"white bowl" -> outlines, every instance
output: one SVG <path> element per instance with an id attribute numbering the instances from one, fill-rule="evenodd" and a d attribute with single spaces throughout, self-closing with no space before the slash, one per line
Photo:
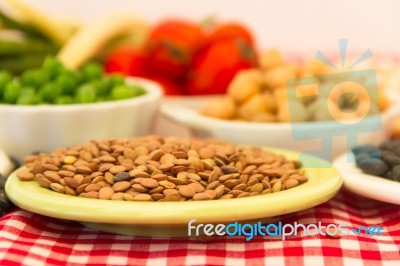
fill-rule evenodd
<path id="1" fill-rule="evenodd" d="M 344 187 L 353 192 L 362 196 L 377 200 L 394 204 L 400 205 L 400 183 L 380 177 L 367 174 L 363 173 L 357 166 L 354 162 L 355 160 L 353 152 L 339 156 L 334 162 L 334 166 L 340 173 L 344 180 Z"/>
<path id="2" fill-rule="evenodd" d="M 396 116 L 400 116 L 400 108 L 393 104 L 393 107 L 377 116 L 366 117 L 364 126 L 370 129 L 360 128 L 357 133 L 357 129 L 352 130 L 358 134 L 349 135 L 349 132 L 337 132 L 340 123 L 336 121 L 293 123 L 262 123 L 222 120 L 202 115 L 198 112 L 198 108 L 204 105 L 206 100 L 201 99 L 196 102 L 192 101 L 180 104 L 174 103 L 163 103 L 160 109 L 161 113 L 169 119 L 179 124 L 187 126 L 192 129 L 192 135 L 199 137 L 210 137 L 224 140 L 240 144 L 251 144 L 267 146 L 293 150 L 301 152 L 308 152 L 311 154 L 330 161 L 338 155 L 343 153 L 353 146 L 364 144 L 371 144 L 375 145 L 379 144 L 388 138 L 390 134 L 392 121 Z M 322 147 L 323 138 L 327 139 L 327 145 L 331 150 Z M 345 135 L 354 137 L 348 142 L 347 136 Z M 377 121 L 382 121 L 378 125 Z"/>
<path id="3" fill-rule="evenodd" d="M 147 93 L 141 96 L 130 99 L 87 104 L 55 105 L 23 106 L 0 104 L 0 148 L 4 149 L 7 154 L 21 162 L 25 156 L 36 151 L 48 152 L 56 148 L 85 143 L 94 139 L 107 139 L 128 137 L 149 134 L 155 114 L 162 95 L 162 90 L 158 84 L 142 78 L 129 78 L 126 82 L 138 84 L 144 87 Z"/>

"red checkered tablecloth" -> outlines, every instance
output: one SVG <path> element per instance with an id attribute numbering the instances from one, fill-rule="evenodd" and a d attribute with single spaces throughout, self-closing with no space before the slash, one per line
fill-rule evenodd
<path id="1" fill-rule="evenodd" d="M 337 239 L 326 236 L 293 236 L 284 241 L 274 237 L 257 237 L 249 241 L 239 237 L 218 237 L 206 241 L 184 238 L 151 238 L 124 236 L 94 231 L 84 227 L 77 222 L 54 219 L 17 209 L 0 219 L 0 265 L 28 265 L 32 266 L 49 265 L 209 265 L 314 265 L 348 265 L 352 266 L 365 265 L 400 266 L 400 206 L 393 205 L 362 198 L 343 190 L 337 196 L 328 202 L 311 209 L 282 217 L 284 223 L 295 223 L 312 224 L 346 223 L 354 227 L 378 225 L 384 228 L 383 236 L 365 236 L 348 235 Z"/>

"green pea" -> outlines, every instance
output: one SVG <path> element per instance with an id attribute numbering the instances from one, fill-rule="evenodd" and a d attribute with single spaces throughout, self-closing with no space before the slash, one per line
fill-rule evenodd
<path id="1" fill-rule="evenodd" d="M 105 76 L 101 81 L 103 84 L 105 90 L 107 90 L 107 95 L 110 94 L 111 91 L 114 86 L 114 80 L 108 76 Z"/>
<path id="2" fill-rule="evenodd" d="M 60 87 L 62 93 L 72 95 L 74 92 L 77 86 L 77 82 L 74 73 L 70 72 L 71 73 L 65 73 L 59 76 L 55 79 L 55 84 Z"/>
<path id="3" fill-rule="evenodd" d="M 52 56 L 47 56 L 44 61 L 42 67 L 48 69 L 55 69 L 59 68 L 63 66 L 61 62 L 56 58 Z"/>
<path id="4" fill-rule="evenodd" d="M 131 98 L 136 96 L 136 92 L 130 88 L 124 85 L 118 85 L 113 88 L 111 94 L 111 99 L 114 100 L 118 100 Z"/>
<path id="5" fill-rule="evenodd" d="M 81 70 L 83 74 L 87 81 L 101 79 L 101 78 L 103 75 L 103 68 L 101 64 L 93 62 L 92 62 L 84 65 Z"/>
<path id="6" fill-rule="evenodd" d="M 19 105 L 35 105 L 40 103 L 41 102 L 41 98 L 37 95 L 34 88 L 29 87 L 27 88 L 22 88 L 16 102 Z"/>
<path id="7" fill-rule="evenodd" d="M 109 78 L 111 82 L 113 87 L 119 85 L 123 85 L 125 84 L 125 80 L 123 76 L 118 74 L 114 74 L 107 77 Z"/>
<path id="8" fill-rule="evenodd" d="M 86 83 L 86 79 L 84 73 L 80 72 L 82 71 L 77 70 L 73 72 L 73 73 L 75 77 L 75 79 L 78 85 L 82 85 L 82 84 Z"/>
<path id="9" fill-rule="evenodd" d="M 75 98 L 76 102 L 81 103 L 92 103 L 96 101 L 96 93 L 95 89 L 92 85 L 88 84 L 85 84 L 79 87 Z"/>
<path id="10" fill-rule="evenodd" d="M 11 104 L 17 103 L 16 102 L 20 92 L 21 88 L 19 84 L 14 82 L 9 82 L 5 87 L 3 93 L 3 102 Z"/>
<path id="11" fill-rule="evenodd" d="M 132 90 L 134 92 L 135 96 L 139 96 L 145 94 L 146 92 L 146 91 L 142 86 L 136 85 L 128 85 L 128 88 Z"/>
<path id="12" fill-rule="evenodd" d="M 43 63 L 42 68 L 48 74 L 50 78 L 52 78 L 57 77 L 55 76 L 64 70 L 65 68 L 59 60 L 52 56 L 47 56 L 49 57 L 46 57 Z"/>
<path id="13" fill-rule="evenodd" d="M 40 87 L 39 94 L 39 96 L 45 101 L 51 103 L 55 101 L 57 97 L 61 94 L 61 88 L 58 84 L 54 83 L 47 83 Z"/>
<path id="14" fill-rule="evenodd" d="M 11 74 L 9 72 L 5 71 L 0 71 L 0 103 L 2 98 L 2 97 L 5 86 L 10 82 L 11 82 L 12 78 Z"/>
<path id="15" fill-rule="evenodd" d="M 72 104 L 73 102 L 73 98 L 71 96 L 67 95 L 63 95 L 59 97 L 55 100 L 55 104 L 61 105 L 66 104 Z"/>
<path id="16" fill-rule="evenodd" d="M 50 78 L 49 73 L 46 72 L 40 69 L 32 69 L 24 72 L 20 77 L 21 85 L 25 86 L 38 87 L 47 82 Z"/>
<path id="17" fill-rule="evenodd" d="M 111 89 L 109 86 L 109 84 L 105 83 L 104 80 L 95 80 L 89 83 L 95 88 L 96 94 L 98 96 L 107 96 L 109 93 Z"/>

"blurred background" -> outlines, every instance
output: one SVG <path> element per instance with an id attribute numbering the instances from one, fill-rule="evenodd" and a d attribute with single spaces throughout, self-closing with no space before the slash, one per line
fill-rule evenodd
<path id="1" fill-rule="evenodd" d="M 400 39 L 396 25 L 400 25 L 400 18 L 397 13 L 400 8 L 400 2 L 395 0 L 369 1 L 356 0 L 352 1 L 341 0 L 331 1 L 308 0 L 298 1 L 283 0 L 279 1 L 261 0 L 224 0 L 220 1 L 208 0 L 194 0 L 190 1 L 176 0 L 152 0 L 148 1 L 134 0 L 101 1 L 85 0 L 54 1 L 50 0 L 29 0 L 30 4 L 50 14 L 57 16 L 73 17 L 85 21 L 97 18 L 112 11 L 124 11 L 135 12 L 150 21 L 156 21 L 169 15 L 193 19 L 200 21 L 210 16 L 215 16 L 221 20 L 239 20 L 248 25 L 254 33 L 262 49 L 277 46 L 282 50 L 314 54 L 318 50 L 335 52 L 337 48 L 337 38 L 348 38 L 350 51 L 363 51 L 369 47 L 373 53 L 399 53 Z"/>

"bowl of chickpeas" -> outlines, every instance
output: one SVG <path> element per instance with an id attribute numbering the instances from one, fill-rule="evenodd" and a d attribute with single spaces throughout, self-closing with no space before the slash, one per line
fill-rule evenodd
<path id="1" fill-rule="evenodd" d="M 353 145 L 366 144 L 378 144 L 389 137 L 391 125 L 395 117 L 400 115 L 400 110 L 396 104 L 397 96 L 390 95 L 380 86 L 379 77 L 376 77 L 374 70 L 365 66 L 356 68 L 337 70 L 317 60 L 285 62 L 279 50 L 271 49 L 259 56 L 260 67 L 255 69 L 241 70 L 235 77 L 230 84 L 225 95 L 188 104 L 164 104 L 160 111 L 169 119 L 191 128 L 193 134 L 197 136 L 217 138 L 237 143 L 263 145 L 295 150 L 300 152 L 313 150 L 321 157 L 329 159 L 343 153 Z"/>
<path id="2" fill-rule="evenodd" d="M 150 132 L 162 93 L 161 87 L 156 83 L 146 79 L 132 77 L 128 78 L 118 75 L 104 75 L 101 65 L 94 63 L 88 63 L 78 70 L 69 70 L 54 58 L 47 58 L 41 68 L 27 70 L 18 76 L 14 76 L 7 72 L 0 70 L 0 147 L 6 151 L 10 156 L 21 162 L 25 156 L 37 152 L 47 152 L 58 148 L 87 142 L 93 140 L 120 138 L 145 135 Z"/>

